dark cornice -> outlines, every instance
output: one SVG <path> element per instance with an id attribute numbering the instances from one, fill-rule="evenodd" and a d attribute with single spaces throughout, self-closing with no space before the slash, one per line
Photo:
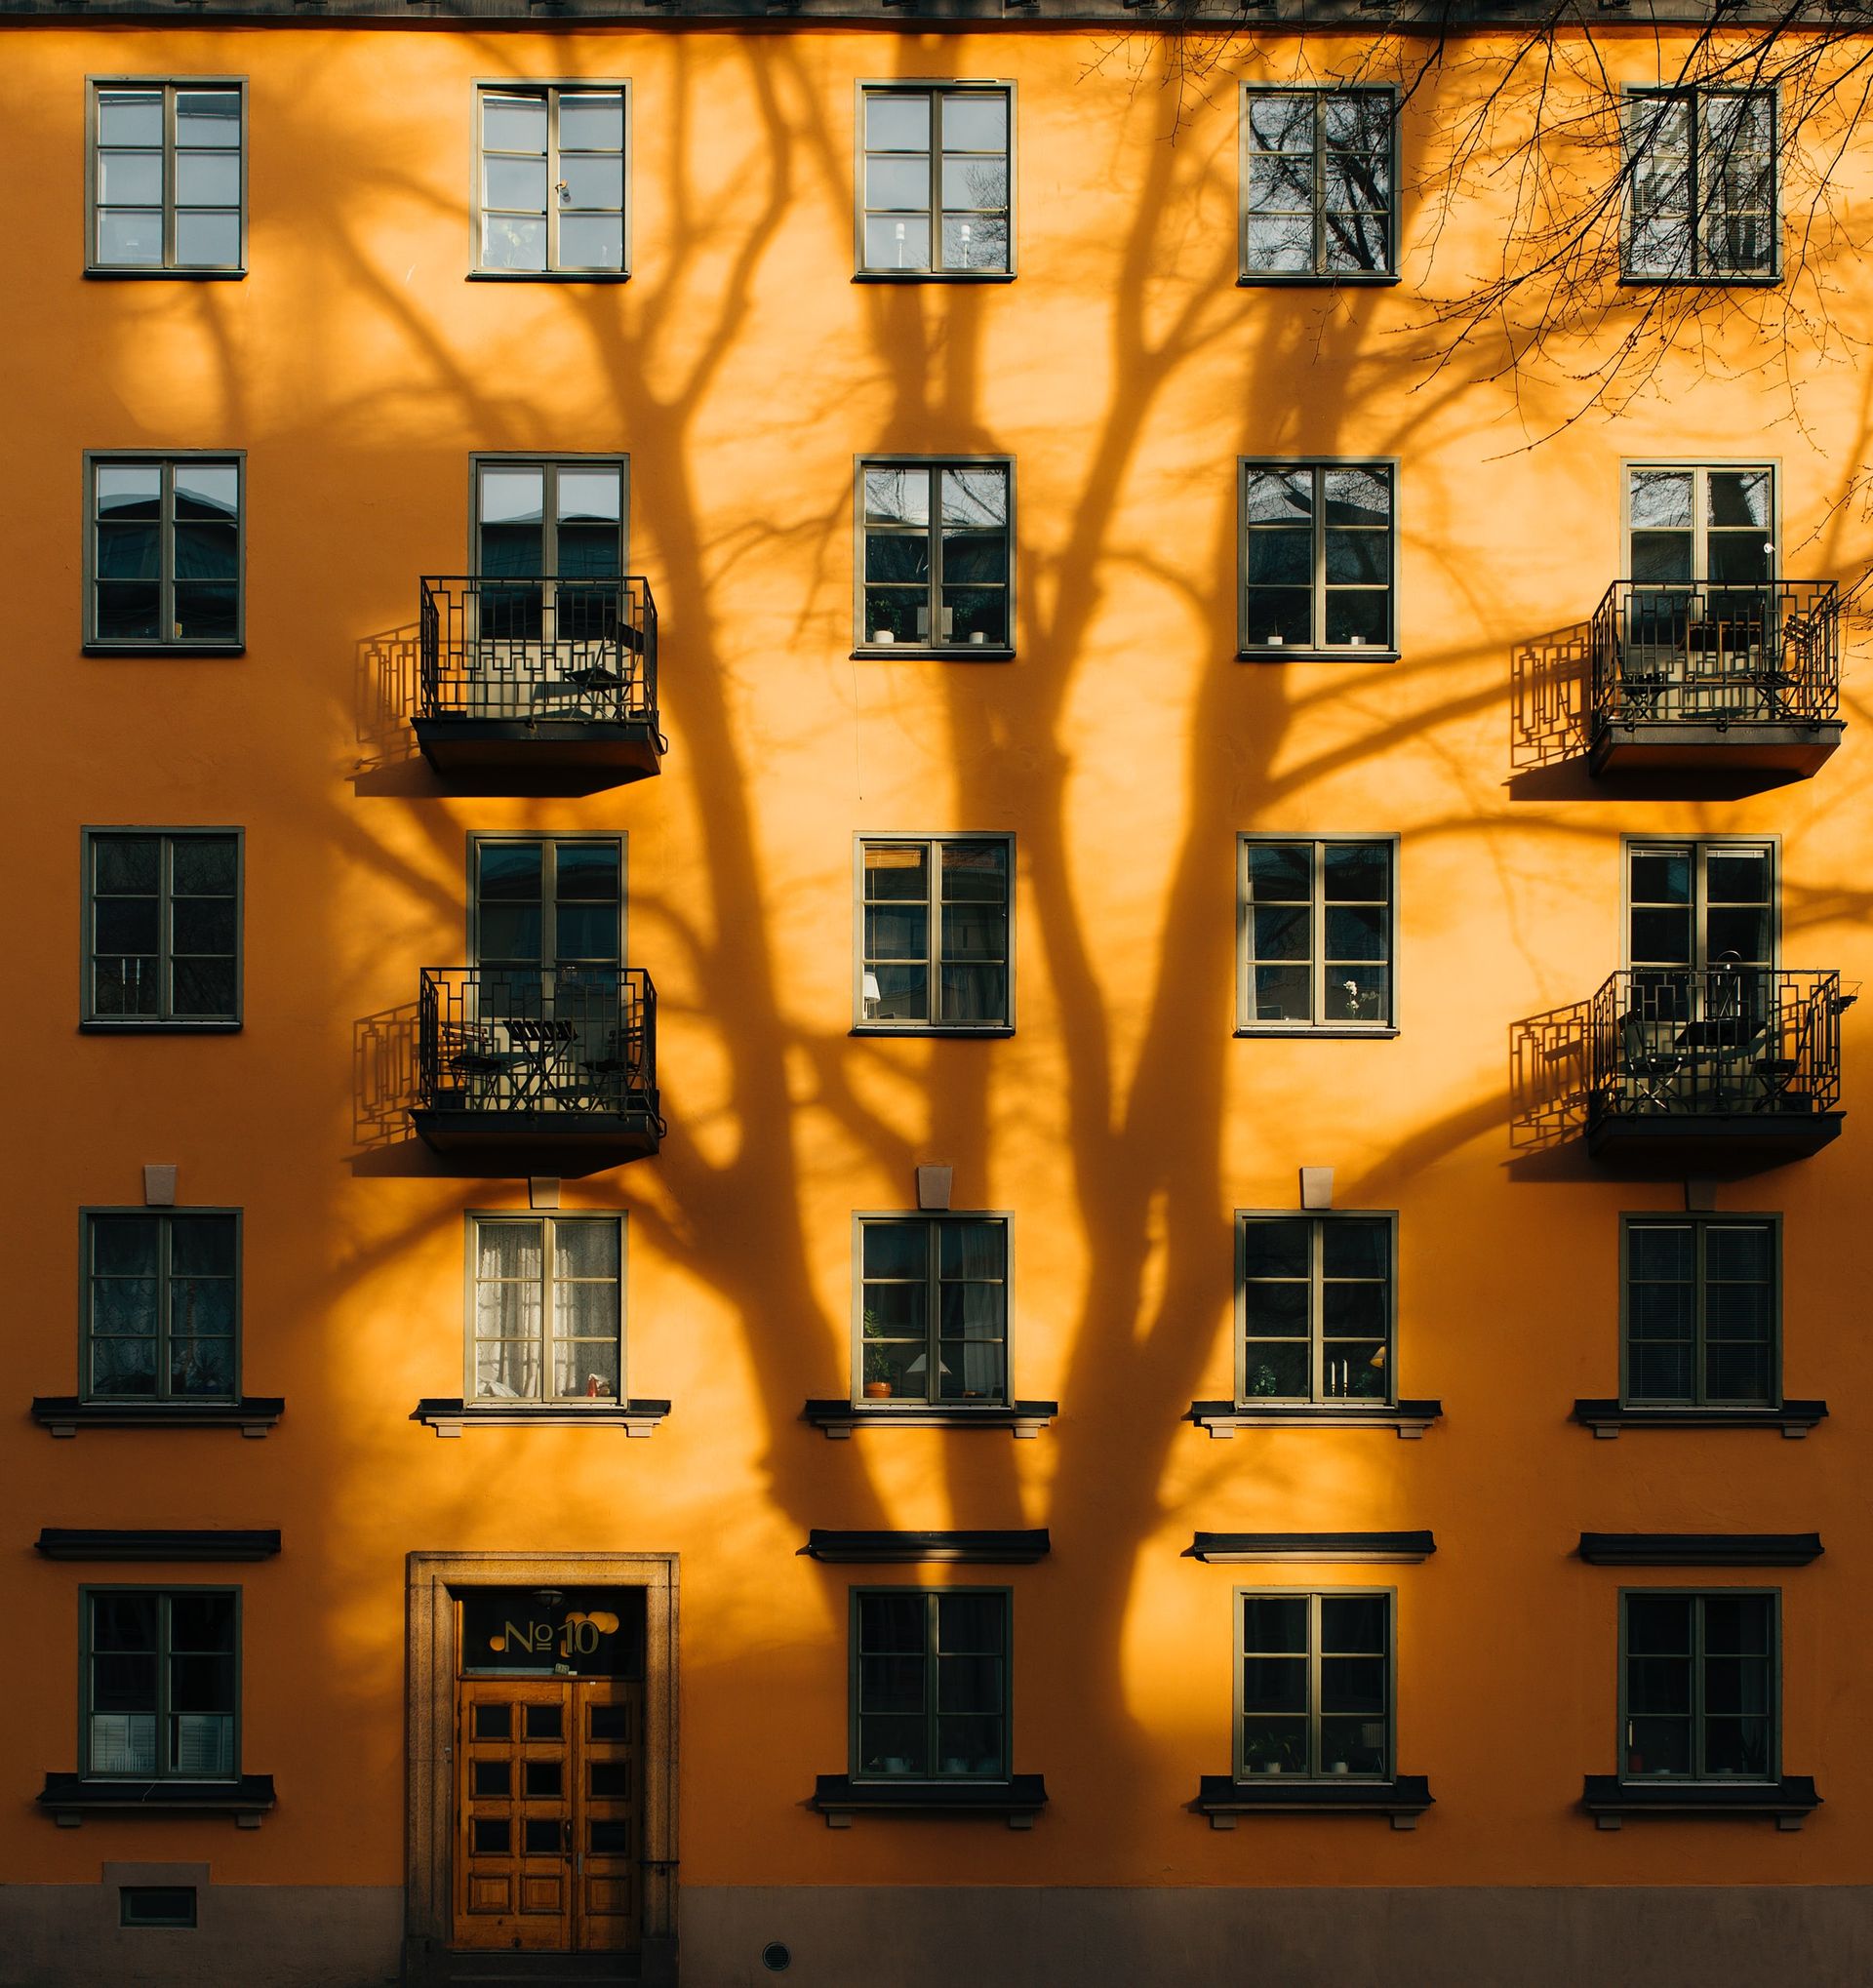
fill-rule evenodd
<path id="1" fill-rule="evenodd" d="M 34 1545 L 41 1556 L 58 1561 L 190 1563 L 260 1561 L 278 1554 L 281 1549 L 280 1530 L 235 1530 L 69 1529 L 43 1528 Z"/>
<path id="2" fill-rule="evenodd" d="M 1031 1565 L 1051 1552 L 1049 1532 L 1045 1528 L 1009 1531 L 838 1531 L 812 1529 L 800 1555 L 832 1564 L 876 1565 L 940 1562 L 992 1565 Z"/>
<path id="3" fill-rule="evenodd" d="M 1612 1533 L 1583 1531 L 1579 1536 L 1578 1558 L 1596 1566 L 1749 1567 L 1809 1566 L 1824 1551 L 1818 1532 L 1747 1534 L 1704 1533 Z"/>
<path id="4" fill-rule="evenodd" d="M 1437 1551 L 1431 1531 L 1315 1532 L 1197 1532 L 1183 1555 L 1208 1563 L 1228 1565 L 1273 1562 L 1404 1564 L 1423 1562 Z"/>

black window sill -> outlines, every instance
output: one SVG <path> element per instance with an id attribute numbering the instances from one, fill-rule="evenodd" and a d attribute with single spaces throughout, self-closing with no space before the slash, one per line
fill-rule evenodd
<path id="1" fill-rule="evenodd" d="M 1779 1830 L 1797 1830 L 1820 1804 L 1812 1776 L 1785 1776 L 1774 1782 L 1741 1783 L 1625 1778 L 1615 1775 L 1586 1775 L 1581 1805 L 1601 1829 L 1619 1829 L 1627 1817 L 1773 1818 Z"/>
<path id="2" fill-rule="evenodd" d="M 915 660 L 919 659 L 975 662 L 1003 662 L 1013 660 L 1016 652 L 1011 647 L 992 645 L 954 645 L 939 647 L 923 644 L 864 645 L 853 648 L 850 659 L 891 660 L 896 659 Z"/>
<path id="3" fill-rule="evenodd" d="M 1802 1440 L 1829 1414 L 1826 1402 L 1819 1400 L 1785 1401 L 1779 1408 L 1665 1407 L 1627 1407 L 1613 1399 L 1579 1399 L 1574 1403 L 1571 1419 L 1591 1429 L 1597 1439 L 1615 1440 L 1624 1429 L 1775 1429 L 1786 1439 Z"/>
<path id="4" fill-rule="evenodd" d="M 909 1565 L 926 1564 L 1034 1565 L 1051 1552 L 1050 1531 L 1043 1528 L 1013 1531 L 840 1531 L 810 1529 L 808 1545 L 798 1550 L 800 1556 L 834 1565 Z"/>
<path id="5" fill-rule="evenodd" d="M 458 1438 L 468 1429 L 479 1427 L 592 1427 L 622 1429 L 626 1437 L 647 1437 L 670 1413 L 670 1401 L 640 1399 L 581 1402 L 469 1404 L 461 1399 L 423 1399 L 409 1418 L 433 1428 L 439 1437 Z"/>
<path id="6" fill-rule="evenodd" d="M 519 283 L 583 283 L 616 284 L 630 280 L 630 270 L 562 270 L 533 271 L 485 269 L 466 271 L 465 280 L 471 282 Z"/>
<path id="7" fill-rule="evenodd" d="M 960 271 L 899 270 L 876 270 L 862 269 L 855 272 L 852 281 L 856 284 L 876 284 L 890 286 L 912 285 L 1006 285 L 1016 280 L 1016 271 L 976 270 Z"/>
<path id="8" fill-rule="evenodd" d="M 1295 1562 L 1313 1564 L 1421 1564 L 1436 1552 L 1434 1536 L 1428 1529 L 1409 1531 L 1327 1532 L 1197 1532 L 1183 1555 L 1210 1564 L 1236 1565 Z"/>
<path id="9" fill-rule="evenodd" d="M 1194 1809 L 1208 1816 L 1214 1829 L 1233 1829 L 1239 1816 L 1262 1813 L 1378 1814 L 1389 1816 L 1393 1829 L 1410 1831 L 1434 1802 L 1425 1776 L 1398 1775 L 1388 1781 L 1358 1780 L 1348 1776 L 1315 1780 L 1272 1773 L 1240 1780 L 1228 1775 L 1202 1776 Z"/>
<path id="10" fill-rule="evenodd" d="M 1824 1551 L 1819 1532 L 1761 1534 L 1694 1533 L 1614 1533 L 1581 1531 L 1576 1551 L 1579 1559 L 1588 1565 L 1621 1567 L 1798 1567 L 1812 1565 Z"/>
<path id="11" fill-rule="evenodd" d="M 1653 288 L 1661 289 L 1726 289 L 1731 288 L 1771 289 L 1779 287 L 1783 279 L 1779 271 L 1755 273 L 1718 273 L 1670 276 L 1623 273 L 1616 279 L 1620 287 L 1631 289 Z"/>
<path id="12" fill-rule="evenodd" d="M 162 281 L 219 282 L 244 280 L 249 271 L 244 267 L 220 268 L 165 268 L 101 265 L 90 265 L 82 272 L 87 279 L 114 281 Z"/>
<path id="13" fill-rule="evenodd" d="M 184 657 L 240 657 L 246 654 L 246 642 L 195 642 L 176 641 L 109 642 L 86 641 L 81 644 L 81 653 L 87 656 L 100 657 L 112 656 L 140 658 Z"/>
<path id="14" fill-rule="evenodd" d="M 866 1782 L 844 1775 L 819 1775 L 810 1807 L 823 1814 L 829 1827 L 848 1827 L 856 1814 L 933 1816 L 1000 1816 L 1012 1828 L 1028 1828 L 1047 1801 L 1043 1775 L 1015 1775 L 1004 1781 L 964 1782 L 913 1781 Z"/>
<path id="15" fill-rule="evenodd" d="M 833 1440 L 849 1439 L 854 1429 L 893 1427 L 987 1430 L 1005 1430 L 1018 1439 L 1031 1439 L 1058 1413 L 1056 1402 L 1027 1401 L 975 1408 L 942 1404 L 869 1402 L 858 1405 L 846 1400 L 811 1399 L 806 1404 L 802 1418 Z"/>
<path id="16" fill-rule="evenodd" d="M 1006 1039 L 1016 1034 L 1014 1024 L 1002 1023 L 967 1026 L 941 1024 L 856 1023 L 849 1032 L 852 1037 L 903 1038 L 936 1038 L 946 1040 Z"/>
<path id="17" fill-rule="evenodd" d="M 183 1020 L 138 1017 L 116 1018 L 90 1017 L 79 1021 L 80 1032 L 91 1034 L 229 1034 L 241 1032 L 244 1026 L 242 1019 L 219 1019 Z"/>
<path id="18" fill-rule="evenodd" d="M 1416 1440 L 1443 1415 L 1440 1400 L 1408 1400 L 1365 1408 L 1333 1404 L 1300 1404 L 1240 1405 L 1224 1401 L 1194 1402 L 1185 1418 L 1206 1429 L 1213 1439 L 1231 1439 L 1238 1429 L 1268 1428 L 1390 1428 L 1402 1439 Z"/>
<path id="19" fill-rule="evenodd" d="M 1349 663 L 1391 663 L 1401 660 L 1401 651 L 1372 646 L 1323 649 L 1295 645 L 1241 647 L 1237 653 L 1238 661 L 1275 662 L 1294 661 Z"/>
<path id="20" fill-rule="evenodd" d="M 42 1556 L 55 1561 L 173 1564 L 259 1562 L 281 1552 L 280 1530 L 160 1530 L 42 1528 L 34 1546 Z"/>
<path id="21" fill-rule="evenodd" d="M 1320 1024 L 1295 1023 L 1251 1023 L 1238 1026 L 1233 1033 L 1238 1038 L 1323 1040 L 1394 1039 L 1401 1033 L 1396 1025 L 1335 1023 Z"/>
<path id="22" fill-rule="evenodd" d="M 245 1437 L 261 1439 L 279 1422 L 284 1411 L 284 1398 L 243 1397 L 237 1402 L 171 1402 L 93 1403 L 74 1397 L 39 1397 L 32 1400 L 32 1418 L 56 1437 L 74 1437 L 80 1430 L 178 1428 L 235 1428 Z"/>
<path id="23" fill-rule="evenodd" d="M 75 1773 L 48 1772 L 36 1804 L 62 1827 L 79 1827 L 87 1815 L 172 1814 L 182 1813 L 232 1816 L 240 1827 L 259 1828 L 261 1816 L 276 1807 L 273 1777 L 269 1774 L 244 1774 L 234 1779 L 218 1781 L 88 1779 Z"/>
<path id="24" fill-rule="evenodd" d="M 1324 289 L 1395 287 L 1403 280 L 1396 271 L 1292 272 L 1242 272 L 1235 281 L 1240 288 L 1284 288 Z"/>

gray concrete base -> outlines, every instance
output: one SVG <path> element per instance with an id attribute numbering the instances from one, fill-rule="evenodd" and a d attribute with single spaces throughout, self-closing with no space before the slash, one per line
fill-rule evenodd
<path id="1" fill-rule="evenodd" d="M 327 1887 L 218 1886 L 208 1882 L 204 1866 L 105 1865 L 103 1882 L 92 1885 L 0 1885 L 0 1988 L 379 1988 L 398 1979 L 404 1907 L 402 1887 Z M 119 1884 L 199 1884 L 198 1925 L 194 1929 L 126 1928 L 120 1925 Z"/>
<path id="2" fill-rule="evenodd" d="M 1596 1981 L 1645 1982 L 1647 1988 L 1756 1988 L 1783 1980 L 1813 1988 L 1866 1988 L 1873 1980 L 1873 1887 L 1324 1889 L 685 1888 L 681 1894 L 682 1988 L 1579 1988 Z M 782 1941 L 792 1957 L 783 1975 L 763 1967 L 763 1947 Z"/>

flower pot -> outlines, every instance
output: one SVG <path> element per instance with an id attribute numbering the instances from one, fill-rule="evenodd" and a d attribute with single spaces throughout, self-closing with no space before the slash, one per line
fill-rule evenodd
<path id="1" fill-rule="evenodd" d="M 863 1397 L 868 1400 L 880 1400 L 893 1398 L 893 1384 L 888 1380 L 867 1380 L 863 1386 Z"/>

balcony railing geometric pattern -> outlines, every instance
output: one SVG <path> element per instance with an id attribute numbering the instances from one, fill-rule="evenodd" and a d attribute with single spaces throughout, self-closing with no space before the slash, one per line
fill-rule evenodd
<path id="1" fill-rule="evenodd" d="M 1839 718 L 1840 661 L 1838 596 L 1835 582 L 1791 580 L 1754 585 L 1659 586 L 1620 579 L 1610 588 L 1593 616 L 1591 643 L 1593 730 L 1597 737 L 1617 727 L 1740 729 L 1832 724 Z"/>
<path id="2" fill-rule="evenodd" d="M 1824 1138 L 1831 1135 L 1840 1101 L 1840 1015 L 1845 1006 L 1839 974 L 1721 966 L 1709 969 L 1627 969 L 1614 974 L 1592 999 L 1588 1035 L 1589 1136 L 1667 1134 L 1720 1122 L 1745 1138 L 1800 1137 L 1806 1126 Z"/>

